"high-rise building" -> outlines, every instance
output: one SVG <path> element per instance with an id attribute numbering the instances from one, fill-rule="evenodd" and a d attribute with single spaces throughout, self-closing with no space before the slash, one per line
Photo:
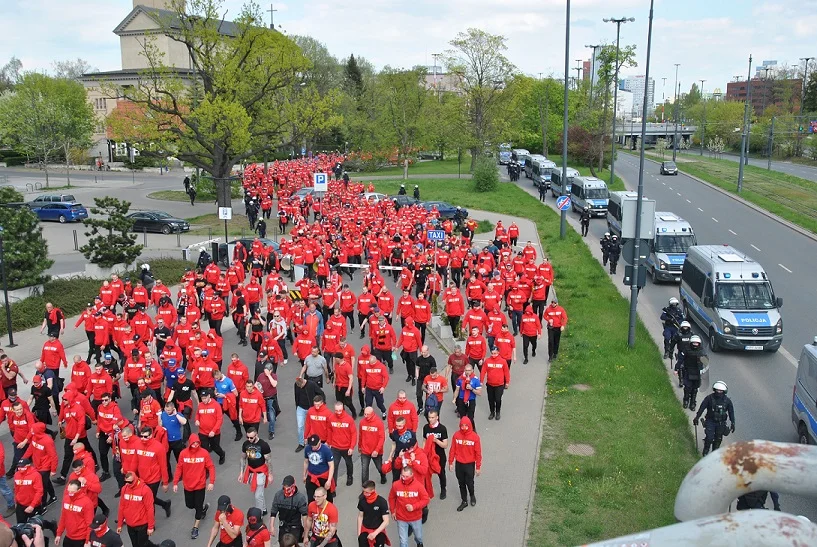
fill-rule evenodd
<path id="1" fill-rule="evenodd" d="M 619 81 L 619 89 L 631 92 L 633 95 L 633 106 L 636 117 L 640 117 L 642 113 L 645 92 L 647 96 L 648 112 L 653 108 L 654 102 L 655 83 L 653 79 L 649 77 L 649 84 L 646 83 L 646 79 L 644 75 L 630 76 Z"/>

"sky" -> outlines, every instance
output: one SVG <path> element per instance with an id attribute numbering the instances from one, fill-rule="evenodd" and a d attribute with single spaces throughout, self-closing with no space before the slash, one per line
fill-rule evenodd
<path id="1" fill-rule="evenodd" d="M 457 33 L 473 27 L 507 37 L 506 55 L 519 71 L 536 77 L 540 73 L 559 78 L 564 74 L 565 20 L 566 0 L 275 0 L 275 25 L 288 34 L 309 35 L 323 42 L 335 57 L 363 56 L 379 68 L 387 65 L 406 68 L 433 64 L 432 54 L 446 52 Z M 704 78 L 704 92 L 725 88 L 736 75 L 746 78 L 750 53 L 755 65 L 767 59 L 802 67 L 800 57 L 817 57 L 817 45 L 813 38 L 817 22 L 817 0 L 655 0 L 650 76 L 655 80 L 655 100 L 660 103 L 662 94 L 672 95 L 676 63 L 681 63 L 677 74 L 683 91 Z M 102 71 L 121 69 L 118 37 L 111 31 L 132 10 L 133 0 L 0 0 L 3 14 L 0 20 L 0 66 L 13 56 L 20 58 L 26 70 L 49 71 L 53 61 L 82 58 Z M 572 0 L 569 55 L 571 70 L 577 66 L 576 59 L 590 59 L 591 51 L 586 45 L 616 42 L 616 25 L 602 22 L 602 18 L 635 17 L 635 22 L 621 25 L 621 44 L 636 44 L 638 67 L 623 69 L 620 76 L 645 74 L 649 0 Z M 221 0 L 228 20 L 236 15 L 246 0 Z"/>

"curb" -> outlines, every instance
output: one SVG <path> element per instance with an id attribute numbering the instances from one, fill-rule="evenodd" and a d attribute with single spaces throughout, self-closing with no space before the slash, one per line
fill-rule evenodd
<path id="1" fill-rule="evenodd" d="M 809 231 L 779 216 L 774 214 L 763 208 L 731 192 L 697 177 L 684 172 L 679 166 L 679 171 L 688 177 L 742 204 L 792 230 L 816 242 L 817 242 L 817 234 Z M 659 162 L 645 156 L 645 160 L 658 164 Z M 628 152 L 623 152 L 637 158 L 639 157 Z"/>

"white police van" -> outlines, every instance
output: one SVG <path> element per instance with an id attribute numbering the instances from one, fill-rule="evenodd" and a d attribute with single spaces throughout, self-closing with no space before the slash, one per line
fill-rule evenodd
<path id="1" fill-rule="evenodd" d="M 527 158 L 529 157 L 530 153 L 527 149 L 512 149 L 511 154 L 511 159 L 516 161 L 523 167 Z"/>
<path id="2" fill-rule="evenodd" d="M 532 168 L 532 178 L 534 186 L 539 187 L 549 188 L 551 183 L 552 174 L 556 168 L 556 164 L 552 161 L 545 159 L 543 160 L 539 160 L 533 163 Z"/>
<path id="3" fill-rule="evenodd" d="M 690 224 L 682 218 L 670 212 L 655 212 L 655 235 L 650 246 L 650 254 L 647 260 L 647 267 L 651 274 L 653 282 L 667 281 L 680 282 L 682 269 L 686 258 L 686 254 L 689 247 L 696 245 L 696 239 Z"/>
<path id="4" fill-rule="evenodd" d="M 802 444 L 817 444 L 817 336 L 811 345 L 804 345 L 798 364 L 798 368 L 793 392 L 792 411 L 792 419 L 798 438 L 798 442 Z"/>
<path id="5" fill-rule="evenodd" d="M 591 216 L 606 216 L 608 203 L 609 193 L 608 188 L 605 182 L 595 177 L 587 176 L 575 177 L 571 186 L 571 206 L 574 212 L 580 212 L 587 209 Z"/>
<path id="6" fill-rule="evenodd" d="M 782 306 L 782 298 L 775 297 L 773 288 L 763 267 L 753 259 L 731 246 L 704 245 L 688 247 L 681 275 L 680 298 L 686 317 L 698 324 L 708 337 L 710 349 L 714 353 L 722 349 L 775 352 L 779 349 L 783 338 L 782 317 L 779 310 Z"/>
<path id="7" fill-rule="evenodd" d="M 554 197 L 564 194 L 569 195 L 574 178 L 580 176 L 580 172 L 573 168 L 566 168 L 566 183 L 563 185 L 562 169 L 558 167 L 551 173 L 551 195 Z"/>
<path id="8" fill-rule="evenodd" d="M 525 177 L 530 179 L 533 178 L 533 174 L 534 164 L 538 164 L 539 162 L 546 161 L 546 157 L 540 154 L 529 154 L 525 160 L 523 166 Z M 533 186 L 536 186 L 535 181 Z"/>
<path id="9" fill-rule="evenodd" d="M 628 201 L 635 201 L 637 198 L 637 193 L 628 191 L 616 191 L 610 192 L 608 200 L 607 219 L 608 231 L 611 235 L 615 235 L 620 239 L 622 236 L 622 225 L 625 207 L 624 203 Z"/>

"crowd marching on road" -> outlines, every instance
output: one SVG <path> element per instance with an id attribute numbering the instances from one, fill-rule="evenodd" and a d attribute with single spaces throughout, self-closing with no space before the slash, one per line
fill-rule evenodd
<path id="1" fill-rule="evenodd" d="M 257 239 L 247 248 L 237 242 L 226 272 L 212 261 L 185 273 L 177 295 L 158 279 L 150 285 L 112 275 L 73 326 L 86 330 L 88 354 L 69 357 L 59 338 L 69 326 L 57 303 L 46 306 L 42 331 L 47 333 L 34 378 L 25 378 L 9 355 L 0 355 L 0 420 L 7 421 L 14 444 L 0 445 L 0 490 L 17 524 L 10 525 L 20 545 L 45 545 L 45 531 L 67 546 L 117 547 L 125 530 L 133 547 L 155 546 L 156 505 L 171 519 L 180 483 L 192 521 L 190 540 L 196 540 L 203 525 L 209 546 L 278 545 L 340 546 L 338 519 L 357 519 L 358 546 L 387 546 L 391 530 L 406 547 L 412 534 L 418 547 L 423 545 L 423 524 L 434 515 L 431 499 L 447 499 L 448 473 L 453 472 L 459 492 L 457 512 L 477 504 L 475 480 L 482 472 L 482 442 L 474 416 L 478 400 L 486 396 L 492 422 L 502 419 L 502 401 L 518 359 L 517 342 L 522 344 L 523 366 L 535 355 L 545 330 L 549 360 L 558 359 L 561 334 L 568 325 L 567 312 L 555 300 L 553 265 L 529 242 L 519 245 L 519 226 L 497 223 L 493 240 L 481 248 L 474 247 L 472 219 L 441 219 L 437 209 L 364 198 L 375 189 L 341 176 L 343 156 L 323 155 L 313 158 L 246 167 L 243 184 L 252 225 L 276 214 L 282 234 L 279 251 Z M 281 408 L 294 413 L 297 423 L 296 452 L 303 452 L 303 469 L 288 469 L 271 501 L 265 492 L 273 483 L 272 445 Z M 429 350 L 432 313 L 443 314 L 455 335 L 465 340 L 440 364 Z M 354 486 L 355 455 L 361 465 L 357 515 L 340 515 L 333 502 L 343 466 L 348 487 Z M 256 503 L 244 512 L 222 493 L 208 522 L 208 493 L 231 479 L 247 486 Z M 235 325 L 239 344 L 251 348 L 254 359 L 244 364 L 238 354 L 225 355 L 223 332 L 227 318 Z M 227 459 L 226 447 L 240 443 L 240 473 L 227 480 L 217 470 Z M 335 173 L 324 195 L 297 192 L 311 185 L 313 172 Z M 278 385 L 278 369 L 299 362 L 294 389 Z M 459 424 L 452 433 L 439 421 L 444 404 L 456 408 Z M 383 399 L 387 385 L 405 372 L 405 386 L 392 403 Z M 117 484 L 116 501 L 101 498 L 102 483 L 113 478 Z M 427 231 L 444 230 L 446 241 L 429 242 Z M 362 291 L 356 294 L 348 283 L 362 277 Z M 65 487 L 61 505 L 49 510 L 59 500 L 54 486 Z M 363 347 L 352 347 L 355 334 Z M 12 460 L 5 473 L 6 451 Z"/>

